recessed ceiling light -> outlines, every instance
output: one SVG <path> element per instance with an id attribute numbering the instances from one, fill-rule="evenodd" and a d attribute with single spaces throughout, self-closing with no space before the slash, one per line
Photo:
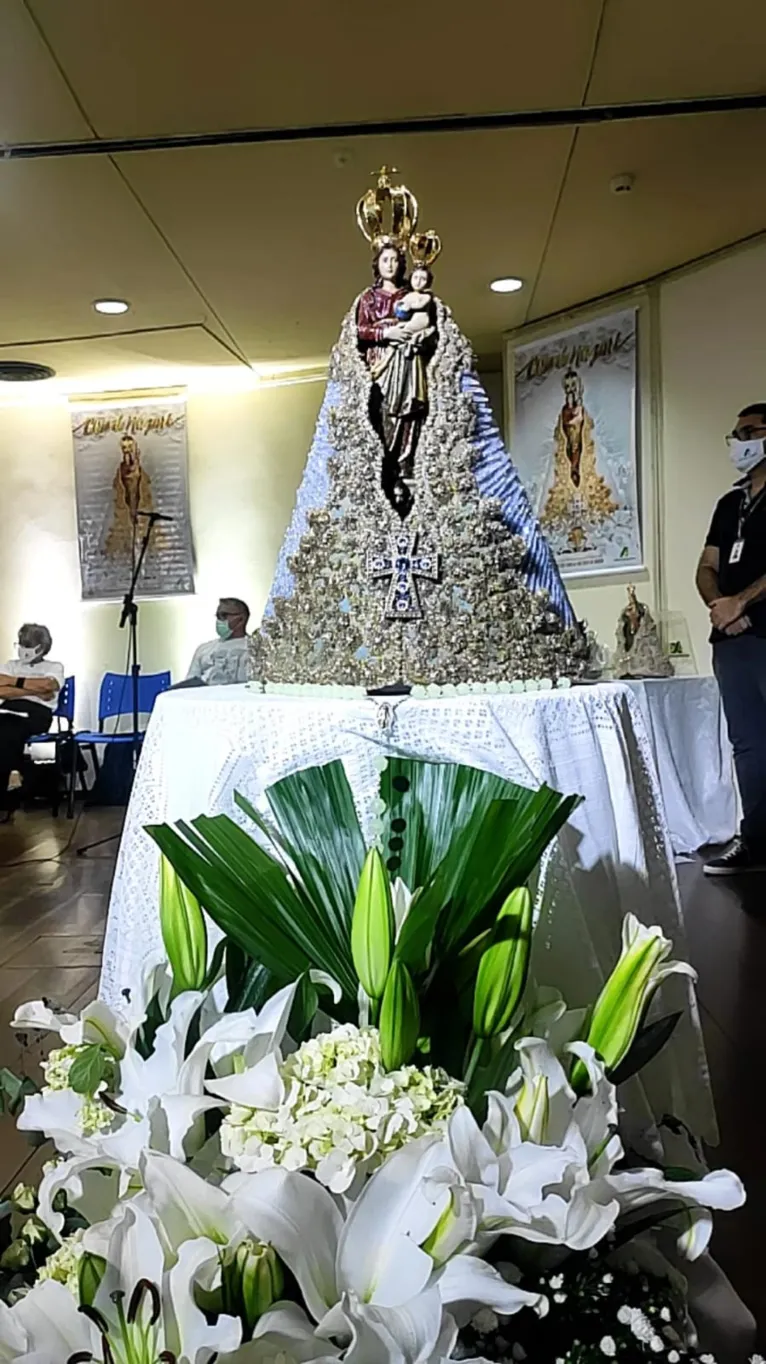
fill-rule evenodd
<path id="1" fill-rule="evenodd" d="M 491 281 L 490 287 L 493 292 L 500 293 L 513 293 L 519 291 L 523 286 L 523 281 L 516 277 L 502 277 Z"/>
<path id="2" fill-rule="evenodd" d="M 104 298 L 95 300 L 93 304 L 94 309 L 101 314 L 114 315 L 124 314 L 129 310 L 130 305 L 126 300 Z"/>

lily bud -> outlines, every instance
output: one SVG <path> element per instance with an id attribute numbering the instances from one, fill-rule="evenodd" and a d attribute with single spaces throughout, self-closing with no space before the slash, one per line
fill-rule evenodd
<path id="1" fill-rule="evenodd" d="M 284 1281 L 281 1263 L 272 1247 L 247 1238 L 234 1248 L 223 1253 L 222 1265 L 223 1311 L 241 1319 L 245 1339 L 249 1339 L 258 1320 L 282 1296 Z"/>
<path id="2" fill-rule="evenodd" d="M 86 1251 L 81 1256 L 78 1262 L 77 1270 L 79 1301 L 81 1306 L 92 1306 L 107 1268 L 106 1260 L 101 1256 Z"/>
<path id="3" fill-rule="evenodd" d="M 550 1107 L 548 1078 L 544 1075 L 538 1075 L 532 1079 L 525 1080 L 516 1102 L 514 1111 L 519 1123 L 523 1140 L 539 1144 L 544 1142 Z"/>
<path id="4" fill-rule="evenodd" d="M 371 1000 L 381 1000 L 386 985 L 394 942 L 394 917 L 391 888 L 388 874 L 378 849 L 373 847 L 368 851 L 359 880 L 351 927 L 351 949 L 354 966 L 361 985 Z"/>
<path id="5" fill-rule="evenodd" d="M 383 995 L 380 1014 L 379 1029 L 383 1066 L 388 1071 L 394 1070 L 405 1064 L 411 1059 L 417 1044 L 420 1025 L 420 1013 L 417 995 L 413 981 L 408 969 L 400 960 L 395 959 L 391 966 Z"/>
<path id="6" fill-rule="evenodd" d="M 16 1209 L 21 1212 L 32 1212 L 36 1208 L 37 1202 L 37 1196 L 34 1188 L 19 1182 L 14 1189 L 11 1197 Z"/>
<path id="7" fill-rule="evenodd" d="M 499 911 L 491 945 L 483 952 L 479 964 L 474 992 L 473 1029 L 476 1038 L 489 1039 L 502 1033 L 510 1022 L 524 991 L 528 970 L 532 922 L 532 901 L 527 887 L 520 887 L 510 894 Z"/>
<path id="8" fill-rule="evenodd" d="M 163 941 L 173 975 L 175 994 L 202 988 L 207 972 L 207 934 L 204 916 L 198 901 L 183 883 L 166 857 L 161 856 L 160 922 Z"/>
<path id="9" fill-rule="evenodd" d="M 33 1245 L 41 1243 L 47 1239 L 48 1233 L 48 1229 L 39 1221 L 35 1218 L 31 1216 L 24 1224 L 21 1229 L 20 1235 L 28 1244 Z"/>
<path id="10" fill-rule="evenodd" d="M 658 926 L 648 928 L 640 923 L 633 914 L 628 914 L 623 921 L 621 954 L 594 1007 L 586 1040 L 603 1061 L 608 1071 L 617 1067 L 628 1053 L 636 1036 L 654 992 L 665 978 L 674 973 L 685 974 L 696 980 L 696 973 L 688 963 L 667 960 L 673 946 Z M 583 1062 L 578 1059 L 572 1070 L 571 1085 L 579 1095 L 587 1092 L 589 1085 L 587 1070 Z"/>
<path id="11" fill-rule="evenodd" d="M 17 1239 L 9 1244 L 0 1257 L 0 1269 L 16 1272 L 25 1269 L 31 1262 L 31 1252 L 28 1244 L 23 1239 Z"/>

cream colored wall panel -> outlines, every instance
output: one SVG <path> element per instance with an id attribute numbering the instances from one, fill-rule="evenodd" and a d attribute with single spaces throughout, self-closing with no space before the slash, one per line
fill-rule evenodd
<path id="1" fill-rule="evenodd" d="M 766 179 L 752 171 L 761 162 L 766 141 L 766 114 L 732 114 L 584 129 L 579 132 L 540 281 L 531 298 L 530 319 L 538 318 L 645 279 L 761 230 L 766 223 Z M 609 191 L 610 178 L 625 171 L 636 175 L 633 192 L 616 196 Z"/>
<path id="2" fill-rule="evenodd" d="M 609 0 L 606 6 L 594 70 L 588 94 L 588 103 L 605 103 L 762 91 L 766 80 L 766 7 L 763 0 L 674 0 Z"/>
<path id="3" fill-rule="evenodd" d="M 90 130 L 30 15 L 21 0 L 0 0 L 0 143 L 9 143 L 55 139 L 82 139 L 90 136 Z"/>
<path id="4" fill-rule="evenodd" d="M 27 339 L 67 337 L 119 331 L 122 326 L 147 327 L 202 320 L 204 306 L 108 160 L 86 159 L 0 162 L 0 255 L 3 265 L 0 287 L 0 345 Z M 92 300 L 105 296 L 129 299 L 133 309 L 126 319 L 98 317 L 92 309 Z"/>
<path id="5" fill-rule="evenodd" d="M 475 0 L 468 9 L 461 0 L 443 0 L 433 15 L 420 12 L 404 0 L 389 0 L 382 6 L 355 3 L 351 0 L 282 0 L 279 5 L 247 0 L 97 0 L 32 0 L 34 10 L 100 136 L 150 134 L 260 125 L 326 122 L 577 103 L 584 93 L 601 0 L 547 0 L 543 6 L 518 5 L 509 0 Z"/>

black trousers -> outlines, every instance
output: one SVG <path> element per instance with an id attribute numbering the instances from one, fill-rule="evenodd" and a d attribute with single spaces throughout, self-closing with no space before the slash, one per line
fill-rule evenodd
<path id="1" fill-rule="evenodd" d="M 21 768 L 25 745 L 28 739 L 34 735 L 49 732 L 54 714 L 50 708 L 36 701 L 19 696 L 18 700 L 14 698 L 0 703 L 0 787 L 0 809 L 6 808 L 8 783 L 11 772 Z"/>
<path id="2" fill-rule="evenodd" d="M 766 639 L 748 633 L 715 644 L 713 651 L 714 671 L 718 682 L 732 746 L 743 811 L 741 834 L 744 840 L 762 854 L 766 854 Z"/>

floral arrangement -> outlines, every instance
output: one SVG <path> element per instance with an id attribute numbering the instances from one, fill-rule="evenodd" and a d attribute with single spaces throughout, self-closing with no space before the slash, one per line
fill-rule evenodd
<path id="1" fill-rule="evenodd" d="M 163 853 L 159 912 L 165 948 L 116 1010 L 98 1000 L 73 1017 L 40 1000 L 20 1008 L 12 1026 L 23 1036 L 44 1032 L 60 1039 L 43 1063 L 41 1088 L 0 1075 L 20 1128 L 53 1146 L 38 1189 L 19 1187 L 4 1207 L 0 1286 L 0 1359 L 45 1364 L 304 1364 L 438 1364 L 451 1359 L 579 1364 L 599 1360 L 700 1360 L 681 1265 L 705 1253 L 715 1211 L 739 1207 L 745 1196 L 736 1174 L 702 1169 L 697 1156 L 640 1165 L 622 1140 L 619 1086 L 668 1043 L 678 1016 L 653 1018 L 652 1003 L 665 976 L 691 972 L 659 930 L 625 918 L 621 957 L 590 1010 L 576 1010 L 532 977 L 533 901 L 528 885 L 538 861 L 575 804 L 547 790 L 528 792 L 473 769 L 391 760 L 381 772 L 381 808 L 373 847 L 366 847 L 343 772 L 336 764 L 292 776 L 269 791 L 270 820 L 244 805 L 256 825 L 256 838 L 223 816 L 151 831 Z M 207 915 L 225 934 L 211 954 Z"/>

